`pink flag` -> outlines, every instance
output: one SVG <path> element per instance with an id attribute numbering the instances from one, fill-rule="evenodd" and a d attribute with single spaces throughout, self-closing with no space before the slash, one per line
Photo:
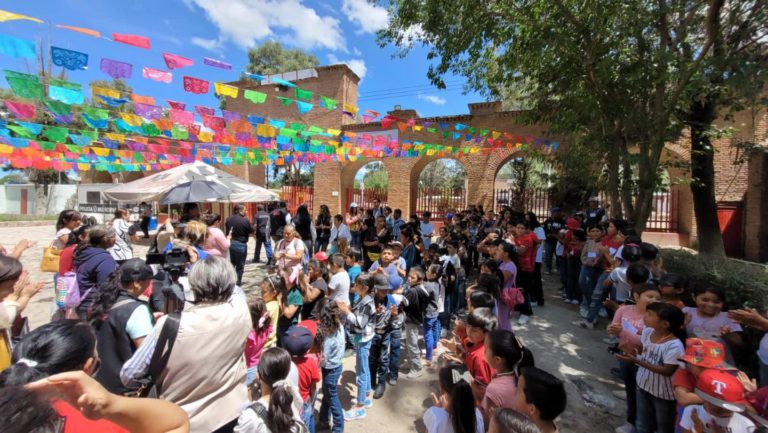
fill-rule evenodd
<path id="1" fill-rule="evenodd" d="M 176 123 L 183 125 L 188 125 L 194 123 L 194 113 L 186 111 L 174 109 L 170 109 L 170 120 Z"/>
<path id="2" fill-rule="evenodd" d="M 144 67 L 142 71 L 144 78 L 148 78 L 158 82 L 171 83 L 173 76 L 171 72 L 164 71 L 148 67 Z"/>
<path id="3" fill-rule="evenodd" d="M 199 94 L 203 94 L 208 93 L 209 89 L 209 82 L 205 80 L 200 79 L 188 76 L 183 76 L 183 82 L 184 90 L 191 93 Z"/>
<path id="4" fill-rule="evenodd" d="M 137 35 L 132 35 L 113 33 L 113 37 L 114 41 L 146 49 L 150 49 L 150 42 L 149 38 Z"/>
<path id="5" fill-rule="evenodd" d="M 13 113 L 16 118 L 23 119 L 30 119 L 34 118 L 36 111 L 35 105 L 14 101 L 9 100 L 5 100 L 5 104 L 8 109 Z"/>
<path id="6" fill-rule="evenodd" d="M 162 54 L 166 64 L 168 68 L 172 70 L 193 65 L 194 64 L 193 60 L 174 54 L 164 52 Z"/>
<path id="7" fill-rule="evenodd" d="M 209 107 L 201 106 L 195 106 L 195 109 L 200 116 L 214 116 L 215 114 L 215 109 Z"/>
<path id="8" fill-rule="evenodd" d="M 186 104 L 185 103 L 169 100 L 167 100 L 168 104 L 172 109 L 179 110 L 185 110 L 186 106 Z"/>

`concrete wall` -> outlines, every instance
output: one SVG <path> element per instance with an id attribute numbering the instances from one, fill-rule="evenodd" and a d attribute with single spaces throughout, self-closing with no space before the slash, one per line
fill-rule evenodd
<path id="1" fill-rule="evenodd" d="M 8 184 L 0 186 L 0 213 L 11 214 L 22 214 L 22 191 L 26 191 L 27 197 L 27 209 L 26 214 L 33 215 L 37 213 L 37 208 L 35 186 L 32 184 Z M 68 207 L 72 207 L 77 189 L 77 185 L 61 184 L 63 185 L 50 185 L 48 189 L 49 193 L 44 202 L 45 209 L 41 213 L 52 215 L 57 214 Z"/>

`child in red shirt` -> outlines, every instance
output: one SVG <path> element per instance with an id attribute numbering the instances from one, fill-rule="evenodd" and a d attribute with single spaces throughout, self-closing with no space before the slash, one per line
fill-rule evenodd
<path id="1" fill-rule="evenodd" d="M 478 403 L 482 401 L 485 393 L 485 389 L 496 373 L 494 369 L 490 366 L 485 358 L 485 353 L 484 343 L 487 334 L 497 328 L 497 319 L 489 308 L 478 308 L 468 315 L 466 328 L 468 333 L 465 363 L 468 372 L 472 375 L 474 380 L 472 386 L 475 399 Z"/>
<path id="2" fill-rule="evenodd" d="M 303 421 L 310 431 L 314 431 L 314 406 L 317 385 L 321 379 L 319 364 L 316 354 L 308 352 L 313 346 L 316 333 L 316 321 L 306 320 L 290 328 L 281 341 L 284 347 L 289 353 L 298 370 L 299 380 L 299 392 L 303 400 Z"/>

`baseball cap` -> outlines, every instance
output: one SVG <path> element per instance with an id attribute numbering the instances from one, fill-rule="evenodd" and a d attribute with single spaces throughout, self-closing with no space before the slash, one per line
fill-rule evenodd
<path id="1" fill-rule="evenodd" d="M 744 412 L 746 401 L 744 396 L 745 392 L 743 386 L 735 376 L 723 370 L 707 369 L 700 374 L 696 385 L 695 393 L 705 401 L 715 406 L 734 412 Z"/>
<path id="2" fill-rule="evenodd" d="M 392 241 L 388 243 L 388 246 L 392 248 L 398 248 L 403 249 L 403 246 L 401 242 L 397 241 Z"/>
<path id="3" fill-rule="evenodd" d="M 350 205 L 350 207 L 354 207 L 354 208 L 358 207 L 357 203 L 353 202 Z"/>
<path id="4" fill-rule="evenodd" d="M 686 340 L 685 355 L 679 359 L 691 365 L 708 369 L 729 370 L 736 370 L 725 361 L 726 355 L 723 345 L 719 342 L 697 338 L 690 338 Z"/>
<path id="5" fill-rule="evenodd" d="M 302 324 L 302 323 L 292 326 L 286 331 L 281 340 L 283 347 L 288 351 L 291 356 L 301 356 L 306 354 L 312 346 L 314 341 L 314 337 L 312 330 Z"/>
<path id="6" fill-rule="evenodd" d="M 447 219 L 452 219 L 454 215 L 453 213 L 446 213 L 444 218 Z"/>
<path id="7" fill-rule="evenodd" d="M 600 201 L 598 196 L 591 196 L 590 198 L 589 196 L 588 202 L 598 202 Z"/>
<path id="8" fill-rule="evenodd" d="M 569 229 L 576 230 L 580 229 L 581 227 L 577 220 L 574 218 L 570 218 L 566 221 L 566 225 Z"/>
<path id="9" fill-rule="evenodd" d="M 120 279 L 122 283 L 128 283 L 138 281 L 145 281 L 153 279 L 154 273 L 151 267 L 146 264 L 144 260 L 137 258 L 133 258 L 125 261 L 120 267 L 121 275 Z"/>
<path id="10" fill-rule="evenodd" d="M 320 252 L 315 253 L 313 257 L 315 259 L 321 261 L 326 261 L 330 258 L 329 257 L 326 252 L 322 251 L 318 251 Z"/>
<path id="11" fill-rule="evenodd" d="M 374 290 L 390 290 L 391 288 L 390 284 L 389 279 L 385 274 L 377 273 L 373 275 Z"/>

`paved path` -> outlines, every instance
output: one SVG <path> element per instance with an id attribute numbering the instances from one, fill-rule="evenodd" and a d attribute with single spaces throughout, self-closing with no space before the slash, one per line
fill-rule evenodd
<path id="1" fill-rule="evenodd" d="M 545 276 L 545 289 L 550 301 L 545 307 L 537 308 L 535 317 L 526 327 L 516 327 L 515 331 L 525 345 L 532 349 L 538 366 L 557 375 L 566 381 L 569 401 L 567 411 L 560 417 L 559 424 L 562 432 L 595 433 L 610 433 L 621 423 L 625 404 L 611 395 L 611 391 L 621 389 L 619 384 L 608 371 L 617 364 L 606 351 L 606 345 L 600 340 L 606 336 L 604 332 L 584 330 L 570 324 L 578 315 L 576 308 L 562 303 L 556 295 L 556 281 L 554 277 Z M 410 380 L 402 376 L 397 386 L 389 387 L 383 399 L 376 400 L 366 419 L 347 423 L 347 432 L 384 433 L 424 431 L 420 418 L 426 408 L 431 404 L 430 393 L 438 390 L 436 374 L 428 371 L 420 379 Z M 48 321 L 54 296 L 51 274 L 39 272 L 39 262 L 44 246 L 51 242 L 54 231 L 53 225 L 32 227 L 0 227 L 0 242 L 9 250 L 22 238 L 38 240 L 38 245 L 24 254 L 22 261 L 34 278 L 46 282 L 46 288 L 30 305 L 26 311 L 34 328 Z M 354 377 L 354 357 L 345 360 L 345 369 L 341 382 L 342 405 L 347 409 L 355 392 Z M 265 273 L 264 265 L 247 264 L 243 287 L 248 291 L 253 290 Z M 134 249 L 142 257 L 149 245 L 142 240 Z M 248 248 L 252 255 L 255 242 L 251 241 Z"/>

